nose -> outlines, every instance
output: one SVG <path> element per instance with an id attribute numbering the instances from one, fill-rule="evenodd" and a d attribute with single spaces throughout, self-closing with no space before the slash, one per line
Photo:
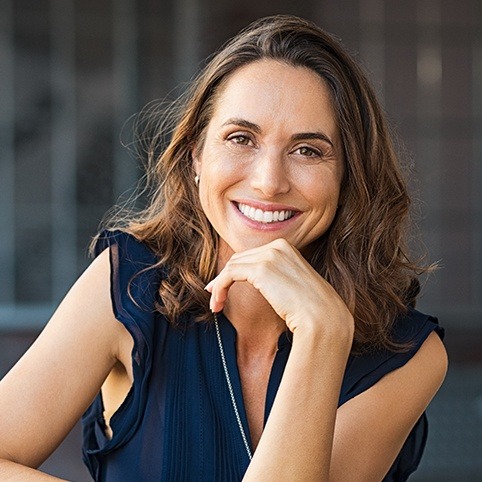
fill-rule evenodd
<path id="1" fill-rule="evenodd" d="M 263 152 L 259 152 L 255 159 L 251 175 L 251 187 L 260 192 L 267 198 L 272 198 L 278 195 L 287 193 L 290 189 L 290 183 L 288 173 L 281 153 L 273 149 L 268 151 L 268 149 Z"/>

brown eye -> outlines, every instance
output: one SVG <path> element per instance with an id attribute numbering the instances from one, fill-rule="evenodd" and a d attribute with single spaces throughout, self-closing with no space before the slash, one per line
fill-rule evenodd
<path id="1" fill-rule="evenodd" d="M 250 141 L 249 137 L 248 137 L 244 135 L 237 135 L 229 138 L 229 140 L 234 142 L 235 144 L 244 145 L 249 145 Z"/>
<path id="2" fill-rule="evenodd" d="M 307 157 L 317 157 L 321 156 L 321 153 L 318 151 L 314 149 L 307 146 L 303 146 L 297 149 L 297 150 L 300 155 Z"/>

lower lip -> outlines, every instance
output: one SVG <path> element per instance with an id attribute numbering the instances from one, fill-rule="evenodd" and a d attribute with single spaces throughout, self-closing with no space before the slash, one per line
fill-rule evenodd
<path id="1" fill-rule="evenodd" d="M 232 202 L 233 209 L 246 225 L 253 229 L 261 231 L 276 231 L 290 226 L 295 219 L 301 212 L 296 212 L 292 217 L 286 220 L 282 221 L 267 223 L 260 222 L 247 217 L 237 207 L 236 203 Z"/>

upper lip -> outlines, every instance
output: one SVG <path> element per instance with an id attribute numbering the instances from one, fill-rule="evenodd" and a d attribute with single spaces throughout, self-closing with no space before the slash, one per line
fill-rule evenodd
<path id="1" fill-rule="evenodd" d="M 256 209 L 259 209 L 263 211 L 288 211 L 299 212 L 300 210 L 294 206 L 282 204 L 274 203 L 267 203 L 253 200 L 241 199 L 237 199 L 232 202 L 238 204 L 242 204 L 247 205 Z"/>

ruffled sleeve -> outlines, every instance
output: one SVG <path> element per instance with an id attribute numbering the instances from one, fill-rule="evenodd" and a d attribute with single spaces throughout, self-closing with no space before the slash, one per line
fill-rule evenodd
<path id="1" fill-rule="evenodd" d="M 83 417 L 83 435 L 84 439 L 83 452 L 84 460 L 93 475 L 97 474 L 99 465 L 97 458 L 125 444 L 133 435 L 141 419 L 146 400 L 149 375 L 152 363 L 152 344 L 155 329 L 162 331 L 168 323 L 156 316 L 155 303 L 158 296 L 159 283 L 164 273 L 158 269 L 149 269 L 156 261 L 156 257 L 147 247 L 131 235 L 118 231 L 105 231 L 98 237 L 95 247 L 96 256 L 106 249 L 110 248 L 111 286 L 111 295 L 113 311 L 117 320 L 124 325 L 131 335 L 134 343 L 132 354 L 133 384 L 125 400 L 109 421 L 114 435 L 111 440 L 106 437 L 102 398 L 98 395 Z"/>
<path id="2" fill-rule="evenodd" d="M 434 331 L 443 339 L 445 331 L 440 327 L 436 318 L 422 313 L 411 308 L 405 315 L 399 317 L 393 327 L 393 336 L 395 341 L 408 344 L 409 348 L 401 352 L 394 352 L 383 350 L 350 357 L 347 366 L 340 396 L 339 405 L 343 404 L 371 387 L 385 375 L 405 365 L 416 353 L 430 334 Z M 428 431 L 427 415 L 423 414 L 412 430 L 401 451 L 384 480 L 386 482 L 401 482 L 407 480 L 408 476 L 418 467 L 426 442 Z"/>

